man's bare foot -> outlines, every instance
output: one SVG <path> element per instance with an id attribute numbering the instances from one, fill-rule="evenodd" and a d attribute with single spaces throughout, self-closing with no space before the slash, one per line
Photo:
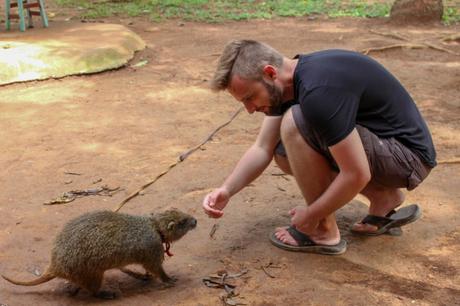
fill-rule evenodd
<path id="1" fill-rule="evenodd" d="M 361 193 L 367 197 L 371 202 L 369 209 L 369 215 L 384 217 L 390 212 L 400 206 L 404 201 L 405 197 L 400 189 L 396 189 L 376 190 L 372 188 L 367 188 Z M 368 224 L 364 224 L 360 222 L 356 222 L 352 227 L 351 231 L 358 232 L 370 233 L 378 231 L 378 227 L 374 225 Z"/>
<path id="2" fill-rule="evenodd" d="M 339 243 L 340 241 L 340 234 L 337 229 L 337 234 L 332 234 L 325 235 L 324 233 L 320 235 L 319 234 L 313 235 L 308 235 L 311 240 L 318 244 L 325 245 L 335 245 Z M 275 234 L 276 238 L 280 240 L 282 242 L 290 245 L 297 246 L 298 246 L 298 243 L 287 230 L 287 227 L 280 227 L 276 229 Z"/>

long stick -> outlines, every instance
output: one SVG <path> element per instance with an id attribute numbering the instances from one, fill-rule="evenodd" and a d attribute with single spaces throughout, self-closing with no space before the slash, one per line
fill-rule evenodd
<path id="1" fill-rule="evenodd" d="M 179 156 L 179 160 L 181 161 L 185 160 L 188 156 L 200 148 L 206 143 L 210 140 L 211 140 L 214 135 L 221 129 L 231 123 L 234 119 L 244 108 L 242 107 L 236 111 L 228 121 L 217 128 L 212 132 L 209 135 L 203 142 L 191 149 L 183 153 Z"/>
<path id="2" fill-rule="evenodd" d="M 200 148 L 210 140 L 211 140 L 214 135 L 220 130 L 224 127 L 231 123 L 236 117 L 236 116 L 245 108 L 241 107 L 234 113 L 228 121 L 221 125 L 211 132 L 205 140 L 198 145 L 187 151 L 181 154 L 176 162 L 171 164 L 167 169 L 158 175 L 152 180 L 148 182 L 141 187 L 136 191 L 130 195 L 121 202 L 118 205 L 114 212 L 118 212 L 125 204 L 133 198 L 139 195 L 141 191 L 142 191 L 154 183 L 160 178 L 169 172 L 173 168 L 180 163 L 184 161 L 187 157 Z"/>

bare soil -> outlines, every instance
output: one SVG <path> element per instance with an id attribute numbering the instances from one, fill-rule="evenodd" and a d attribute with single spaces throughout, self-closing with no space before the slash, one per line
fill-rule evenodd
<path id="1" fill-rule="evenodd" d="M 87 211 L 115 208 L 120 201 L 165 170 L 185 151 L 201 142 L 218 126 L 226 121 L 240 106 L 227 93 L 215 94 L 207 90 L 207 81 L 212 75 L 217 58 L 226 42 L 235 38 L 250 38 L 265 41 L 289 56 L 327 48 L 340 48 L 357 50 L 402 42 L 370 31 L 397 32 L 416 42 L 429 42 L 460 53 L 458 43 L 443 44 L 441 38 L 459 32 L 460 26 L 394 27 L 381 20 L 349 19 L 295 18 L 216 24 L 205 24 L 174 21 L 152 23 L 142 18 L 123 19 L 111 18 L 99 21 L 123 24 L 140 35 L 148 43 L 148 48 L 138 53 L 131 64 L 147 60 L 147 64 L 136 68 L 130 66 L 98 74 L 15 84 L 0 88 L 0 273 L 19 279 L 32 279 L 46 269 L 54 236 L 68 220 Z M 257 134 L 262 115 L 241 113 L 233 122 L 218 133 L 213 139 L 123 207 L 122 212 L 140 214 L 171 207 L 176 207 L 196 215 L 199 227 L 172 246 L 173 256 L 165 261 L 165 269 L 180 279 L 175 287 L 161 291 L 159 282 L 142 282 L 116 271 L 108 271 L 104 286 L 118 292 L 121 298 L 103 303 L 83 291 L 72 297 L 64 280 L 53 280 L 37 287 L 19 287 L 0 280 L 0 303 L 12 306 L 21 305 L 219 305 L 223 290 L 205 287 L 201 279 L 222 269 L 234 274 L 246 268 L 249 273 L 234 280 L 240 300 L 249 305 L 454 305 L 460 301 L 460 217 L 460 164 L 440 164 L 419 188 L 407 194 L 407 203 L 420 203 L 424 217 L 405 228 L 403 236 L 356 237 L 349 233 L 350 224 L 366 215 L 366 200 L 358 198 L 337 212 L 341 232 L 349 243 L 348 252 L 338 257 L 291 253 L 272 247 L 267 237 L 275 227 L 289 224 L 288 209 L 304 202 L 292 178 L 280 175 L 280 170 L 272 164 L 260 178 L 233 198 L 222 219 L 210 220 L 201 211 L 202 197 L 213 188 L 219 186 Z M 393 72 L 412 94 L 431 129 L 440 160 L 460 158 L 460 56 L 433 49 L 395 49 L 369 53 Z M 43 204 L 70 190 L 95 188 L 104 185 L 123 189 L 111 197 L 86 196 L 67 204 L 48 206 Z M 57 31 L 66 22 L 56 17 L 48 31 Z M 214 224 L 219 225 L 212 239 L 209 234 Z"/>

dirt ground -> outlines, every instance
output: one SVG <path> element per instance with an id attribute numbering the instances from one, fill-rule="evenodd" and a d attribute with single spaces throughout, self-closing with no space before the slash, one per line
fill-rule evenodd
<path id="1" fill-rule="evenodd" d="M 327 48 L 361 49 L 399 43 L 396 39 L 371 32 L 397 32 L 417 42 L 426 41 L 460 53 L 460 44 L 442 44 L 440 38 L 459 32 L 460 26 L 394 27 L 381 20 L 306 18 L 296 18 L 217 24 L 207 24 L 172 21 L 153 24 L 142 18 L 123 19 L 113 18 L 100 21 L 123 24 L 140 35 L 149 47 L 136 55 L 131 64 L 146 60 L 147 64 L 138 68 L 128 67 L 98 74 L 8 85 L 0 88 L 0 273 L 20 279 L 31 279 L 43 272 L 48 263 L 53 238 L 66 221 L 85 212 L 100 209 L 114 209 L 120 201 L 162 172 L 182 153 L 204 140 L 212 130 L 229 119 L 239 106 L 228 94 L 213 94 L 206 87 L 224 43 L 233 38 L 249 38 L 265 41 L 289 56 Z M 241 113 L 233 122 L 218 133 L 212 140 L 122 208 L 121 212 L 141 214 L 174 206 L 193 214 L 198 220 L 198 228 L 172 246 L 173 256 L 165 261 L 165 270 L 179 278 L 176 287 L 162 290 L 158 281 L 145 283 L 116 271 L 108 271 L 104 286 L 118 292 L 121 298 L 113 301 L 97 300 L 84 291 L 72 297 L 64 280 L 53 280 L 37 287 L 19 287 L 0 280 L 0 305 L 220 305 L 221 289 L 212 289 L 203 285 L 202 278 L 221 270 L 236 273 L 248 268 L 248 273 L 234 280 L 240 300 L 249 305 L 457 305 L 460 299 L 460 218 L 460 164 L 440 164 L 419 188 L 407 194 L 407 203 L 419 203 L 423 211 L 422 219 L 404 228 L 402 237 L 383 236 L 368 238 L 356 237 L 349 233 L 350 224 L 366 214 L 365 199 L 358 198 L 337 212 L 341 232 L 349 243 L 348 252 L 336 257 L 291 253 L 276 248 L 269 243 L 268 235 L 276 226 L 289 224 L 288 209 L 304 203 L 293 179 L 280 175 L 280 170 L 272 164 L 260 178 L 233 198 L 222 219 L 210 220 L 201 211 L 202 197 L 213 188 L 219 186 L 257 134 L 262 115 Z M 433 49 L 392 49 L 370 54 L 396 75 L 414 97 L 432 132 L 440 161 L 460 158 L 460 56 Z M 96 188 L 103 185 L 122 189 L 111 197 L 91 196 L 80 198 L 68 204 L 50 206 L 42 205 L 69 190 Z M 58 30 L 67 22 L 56 18 L 49 30 Z M 209 234 L 214 224 L 219 225 L 212 239 Z M 45 30 L 37 29 L 37 35 L 47 35 Z"/>

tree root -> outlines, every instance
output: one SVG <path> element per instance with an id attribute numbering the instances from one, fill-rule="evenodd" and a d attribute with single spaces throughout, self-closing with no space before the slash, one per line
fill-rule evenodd
<path id="1" fill-rule="evenodd" d="M 454 34 L 441 38 L 441 40 L 445 42 L 454 41 L 460 41 L 460 34 Z"/>
<path id="2" fill-rule="evenodd" d="M 452 158 L 454 159 L 441 160 L 437 162 L 438 165 L 443 164 L 460 164 L 460 158 Z"/>
<path id="3" fill-rule="evenodd" d="M 396 33 L 387 33 L 381 32 L 374 30 L 370 30 L 370 32 L 379 35 L 396 39 L 408 42 L 407 43 L 401 44 L 393 44 L 380 47 L 369 48 L 361 50 L 360 52 L 366 55 L 372 52 L 381 51 L 398 48 L 419 49 L 428 48 L 447 53 L 455 55 L 460 56 L 460 54 L 454 51 L 445 48 L 440 46 L 438 46 L 428 42 L 412 42 L 409 38 L 405 37 L 400 34 Z M 460 35 L 456 34 L 449 37 L 442 39 L 454 40 L 459 39 Z"/>
<path id="4" fill-rule="evenodd" d="M 427 46 L 420 44 L 412 44 L 406 43 L 408 44 L 396 44 L 388 45 L 380 47 L 369 48 L 361 50 L 360 52 L 366 55 L 368 55 L 370 52 L 383 51 L 391 49 L 399 48 L 416 49 L 422 49 L 427 48 Z"/>

